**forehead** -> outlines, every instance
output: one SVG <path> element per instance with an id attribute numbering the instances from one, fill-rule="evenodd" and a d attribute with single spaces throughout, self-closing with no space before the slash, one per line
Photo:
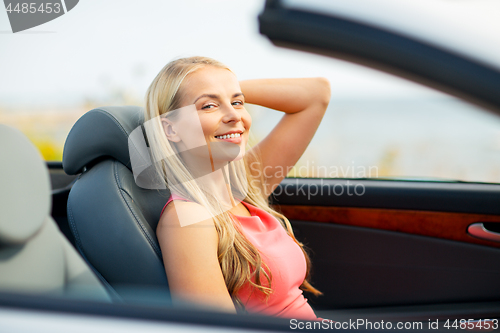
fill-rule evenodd
<path id="1" fill-rule="evenodd" d="M 185 96 L 196 97 L 201 94 L 207 93 L 228 94 L 232 95 L 236 92 L 240 92 L 239 83 L 234 73 L 226 69 L 211 66 L 207 66 L 188 75 L 184 81 L 181 87 Z"/>

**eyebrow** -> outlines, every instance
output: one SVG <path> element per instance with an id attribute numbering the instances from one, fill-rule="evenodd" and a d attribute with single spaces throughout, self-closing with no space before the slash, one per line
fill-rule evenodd
<path id="1" fill-rule="evenodd" d="M 220 95 L 214 94 L 203 94 L 196 98 L 194 102 L 192 103 L 195 104 L 200 98 L 207 97 L 216 99 L 220 99 Z M 239 96 L 243 96 L 244 98 L 244 94 L 240 92 L 232 95 L 232 98 L 238 97 Z"/>

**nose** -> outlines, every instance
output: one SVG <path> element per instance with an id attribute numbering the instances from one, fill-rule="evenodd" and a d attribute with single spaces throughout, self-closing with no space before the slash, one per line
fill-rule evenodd
<path id="1" fill-rule="evenodd" d="M 222 118 L 222 122 L 227 123 L 233 122 L 236 123 L 240 121 L 241 121 L 241 112 L 240 112 L 234 108 L 232 104 L 229 103 L 229 104 L 224 107 L 223 106 L 223 110 L 224 114 Z"/>

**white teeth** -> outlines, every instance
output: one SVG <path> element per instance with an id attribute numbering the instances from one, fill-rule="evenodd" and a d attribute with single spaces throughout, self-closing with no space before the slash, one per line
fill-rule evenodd
<path id="1" fill-rule="evenodd" d="M 217 136 L 215 137 L 221 139 L 236 138 L 241 136 L 241 133 L 233 133 L 231 134 L 219 136 Z"/>

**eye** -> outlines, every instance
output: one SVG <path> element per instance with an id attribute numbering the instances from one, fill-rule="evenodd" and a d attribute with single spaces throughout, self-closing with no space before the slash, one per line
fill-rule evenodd
<path id="1" fill-rule="evenodd" d="M 239 100 L 236 101 L 233 101 L 232 104 L 233 105 L 243 106 L 244 104 L 245 103 Z"/>
<path id="2" fill-rule="evenodd" d="M 212 103 L 210 104 L 209 104 L 202 106 L 202 108 L 200 109 L 204 110 L 208 110 L 213 108 L 217 106 L 216 105 Z"/>

